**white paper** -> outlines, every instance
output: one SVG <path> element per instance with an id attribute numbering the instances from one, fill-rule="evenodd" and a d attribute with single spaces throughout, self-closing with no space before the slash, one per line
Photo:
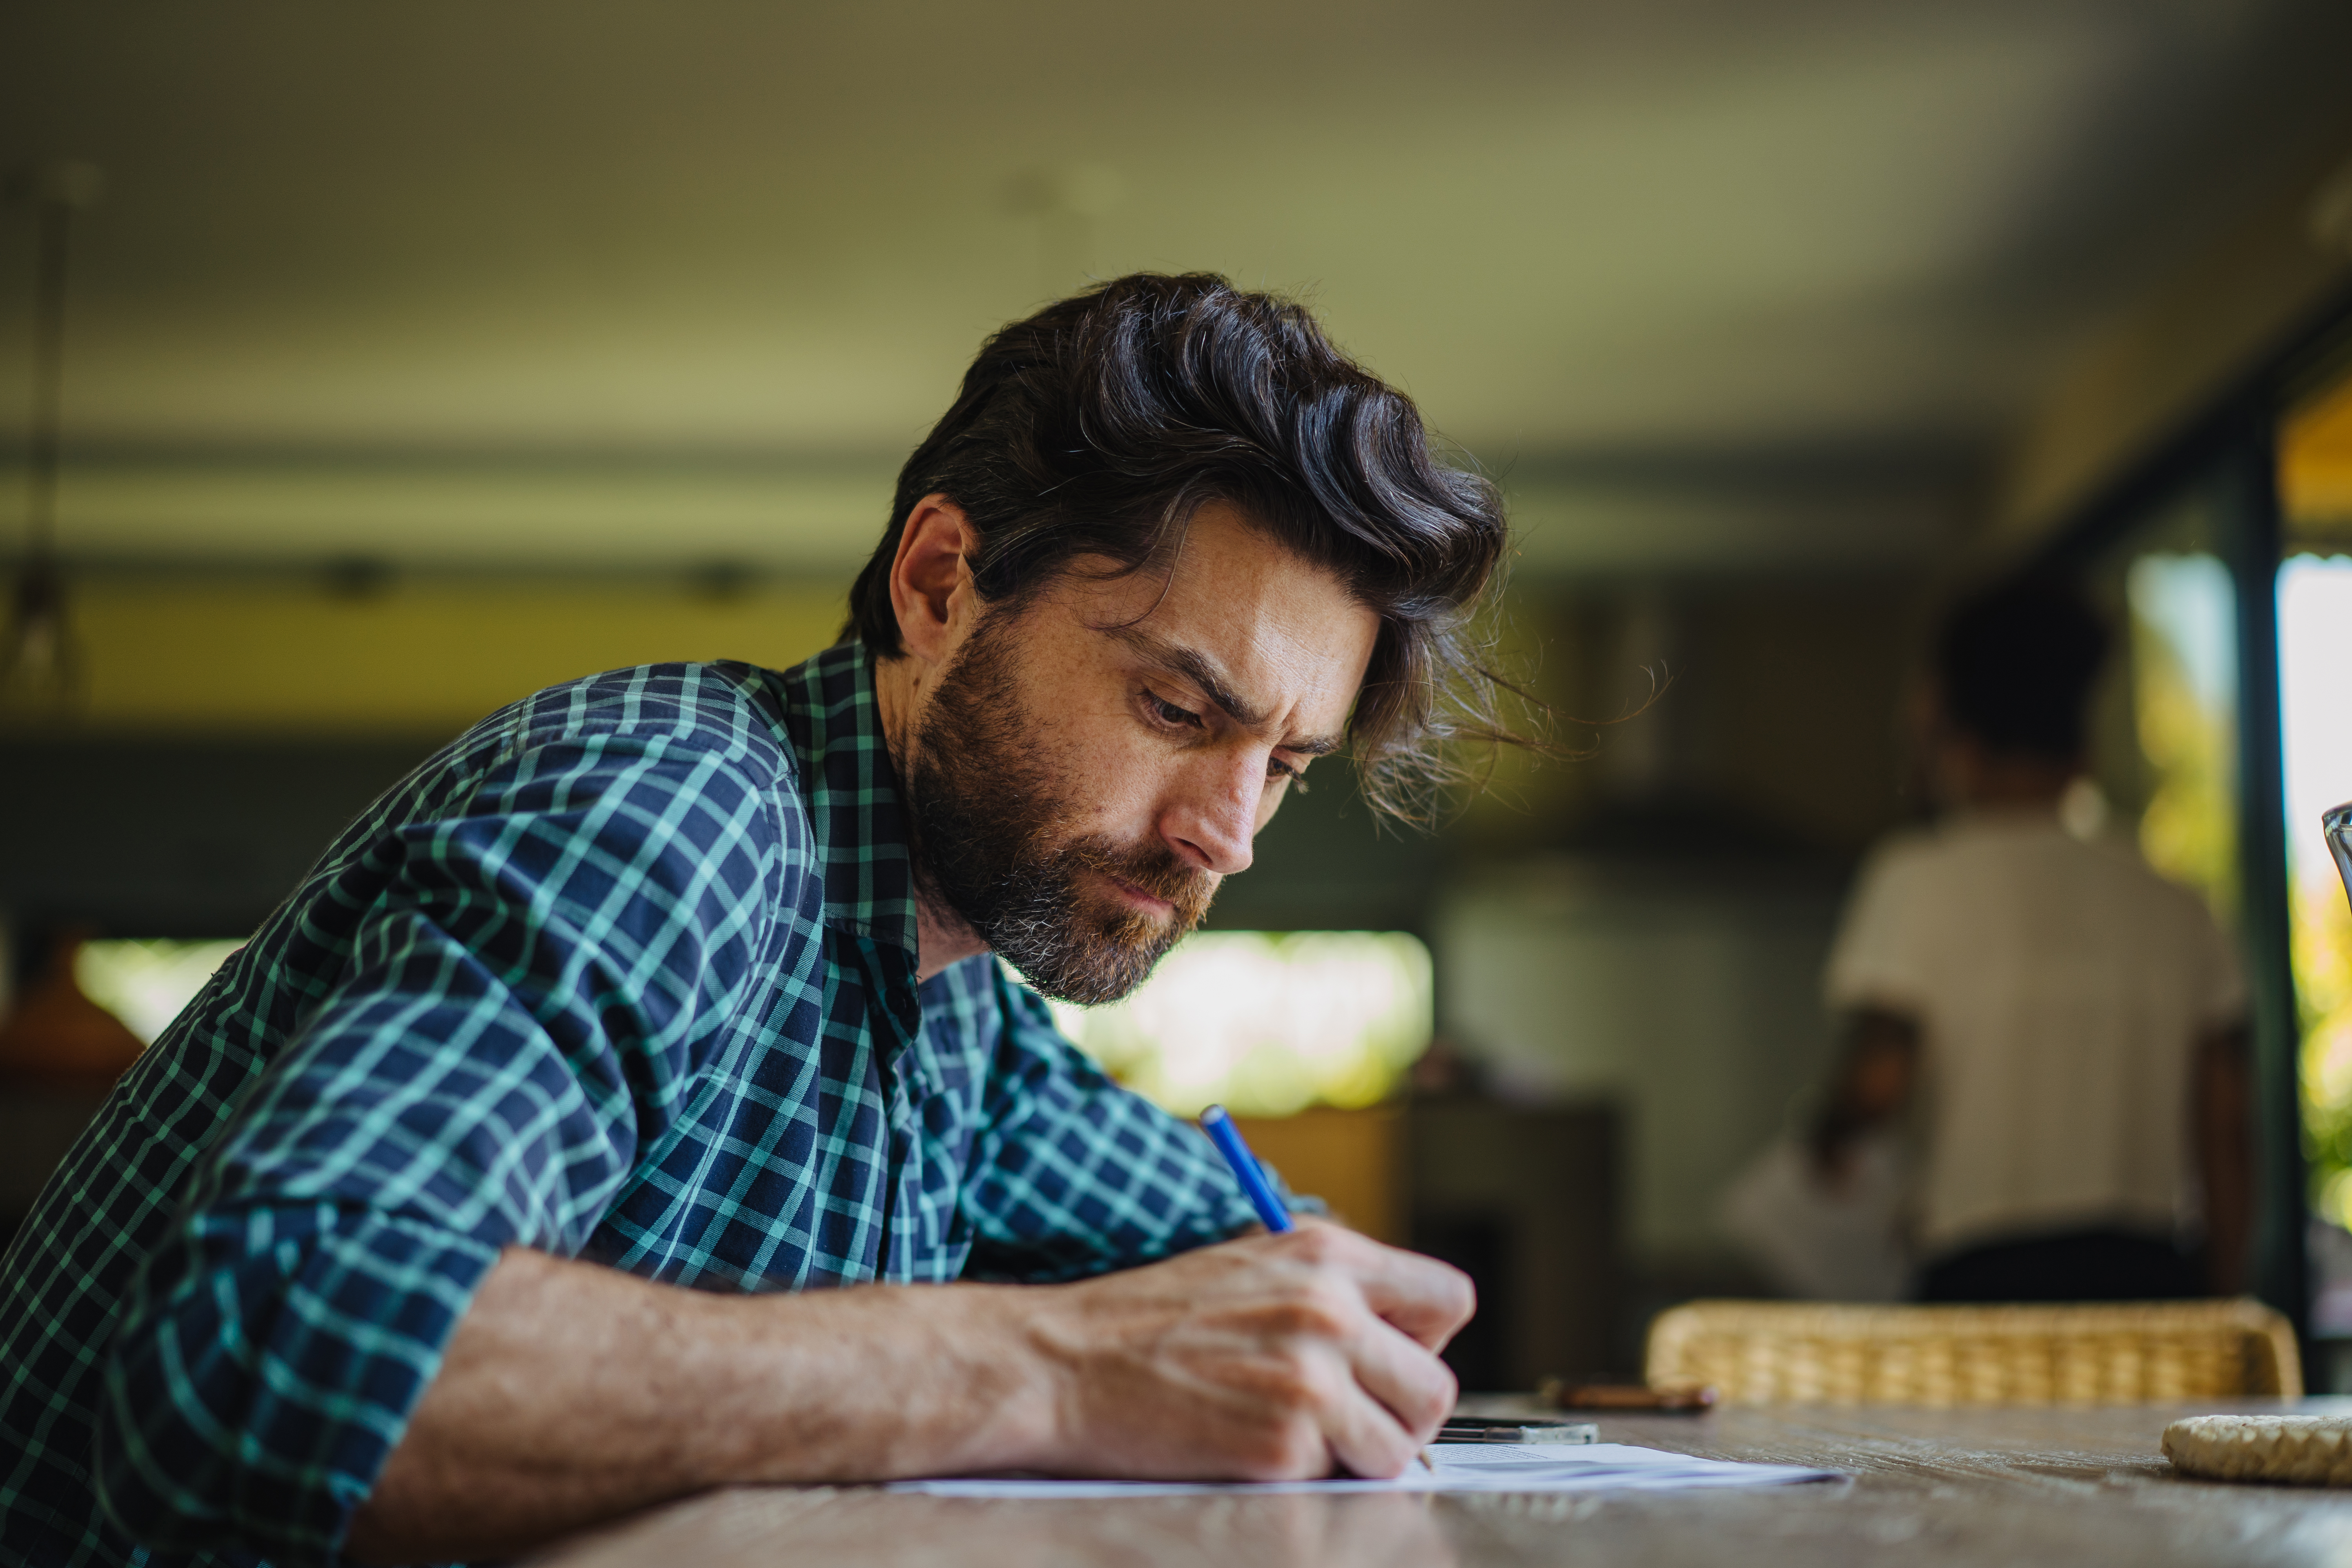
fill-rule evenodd
<path id="1" fill-rule="evenodd" d="M 1432 1468 L 1416 1464 L 1392 1480 L 1339 1479 L 1266 1483 L 1213 1483 L 1015 1478 L 923 1479 L 894 1483 L 890 1489 L 950 1497 L 1015 1499 L 1092 1499 L 1243 1493 L 1459 1492 L 1552 1493 L 1593 1490 L 1648 1490 L 1768 1485 L 1834 1479 L 1834 1472 L 1788 1466 L 1736 1463 L 1619 1444 L 1537 1445 L 1444 1444 L 1427 1448 Z"/>

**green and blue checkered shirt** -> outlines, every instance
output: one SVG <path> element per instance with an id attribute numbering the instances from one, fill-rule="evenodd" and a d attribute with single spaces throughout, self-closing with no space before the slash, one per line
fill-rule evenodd
<path id="1" fill-rule="evenodd" d="M 0 1269 L 0 1561 L 14 1564 L 329 1563 L 499 1248 L 519 1244 L 682 1286 L 739 1292 L 975 1278 L 1057 1279 L 1135 1264 L 1229 1236 L 1251 1222 L 1248 1206 L 1205 1139 L 1107 1079 L 1057 1035 L 1042 1003 L 979 957 L 920 983 L 907 838 L 864 650 L 846 645 L 783 674 L 737 664 L 644 667 L 550 689 L 484 721 L 389 792 L 353 826 L 124 1079 L 47 1189 Z"/>

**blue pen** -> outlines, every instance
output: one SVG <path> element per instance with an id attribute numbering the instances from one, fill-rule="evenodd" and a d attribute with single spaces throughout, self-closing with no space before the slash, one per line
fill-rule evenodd
<path id="1" fill-rule="evenodd" d="M 1273 1188 L 1261 1165 L 1222 1106 L 1211 1105 L 1200 1116 L 1199 1124 L 1228 1163 L 1267 1229 L 1274 1232 L 1288 1232 L 1295 1228 L 1290 1215 Z"/>

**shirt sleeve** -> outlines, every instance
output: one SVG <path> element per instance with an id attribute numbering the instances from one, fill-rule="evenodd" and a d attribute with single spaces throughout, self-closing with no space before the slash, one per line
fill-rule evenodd
<path id="1" fill-rule="evenodd" d="M 986 1096 L 983 1131 L 961 1203 L 975 1240 L 966 1277 L 1040 1282 L 1081 1277 L 1147 1262 L 1237 1235 L 1258 1221 L 1245 1195 L 1208 1140 L 1194 1128 L 1113 1081 L 1059 1033 L 1042 1000 L 999 973 L 996 982 L 1004 1024 Z"/>
<path id="2" fill-rule="evenodd" d="M 444 818 L 395 827 L 365 852 L 386 862 L 376 899 L 361 919 L 341 977 L 264 1073 L 205 1165 L 164 1240 L 133 1274 L 105 1365 L 93 1459 L 100 1504 L 133 1540 L 169 1553 L 226 1549 L 285 1563 L 331 1563 L 481 1279 L 507 1245 L 576 1253 L 632 1167 L 648 1110 L 672 1103 L 745 985 L 780 873 L 775 814 L 748 769 L 673 736 L 604 735 L 519 748 Z"/>
<path id="3" fill-rule="evenodd" d="M 1912 842 L 1905 838 L 1881 847 L 1865 860 L 1840 921 L 1824 973 L 1824 1000 L 1833 1014 L 1871 1006 L 1914 1010 L 1923 1005 L 1928 986 L 1921 961 L 1918 924 L 1916 858 Z"/>

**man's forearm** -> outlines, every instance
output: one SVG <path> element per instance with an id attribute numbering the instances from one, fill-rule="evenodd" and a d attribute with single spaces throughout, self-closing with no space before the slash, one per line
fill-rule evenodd
<path id="1" fill-rule="evenodd" d="M 722 1296 L 649 1283 L 614 1270 L 510 1248 L 488 1275 L 351 1532 L 349 1553 L 361 1561 L 401 1562 L 502 1554 L 642 1506 L 729 1482 L 866 1479 L 1018 1462 L 1050 1440 L 1053 1385 L 1022 1352 L 1015 1286 L 873 1287 L 793 1295 Z"/>
<path id="2" fill-rule="evenodd" d="M 794 1295 L 719 1297 L 649 1283 L 607 1269 L 509 1249 L 489 1273 L 350 1534 L 349 1554 L 366 1562 L 507 1555 L 584 1524 L 712 1486 L 737 1482 L 861 1480 L 1026 1467 L 1073 1474 L 1278 1480 L 1331 1474 L 1398 1475 L 1454 1405 L 1454 1382 L 1435 1354 L 1474 1310 L 1469 1281 L 1454 1269 L 1325 1225 L 1198 1249 L 1147 1266 L 1064 1285 L 875 1287 Z"/>

